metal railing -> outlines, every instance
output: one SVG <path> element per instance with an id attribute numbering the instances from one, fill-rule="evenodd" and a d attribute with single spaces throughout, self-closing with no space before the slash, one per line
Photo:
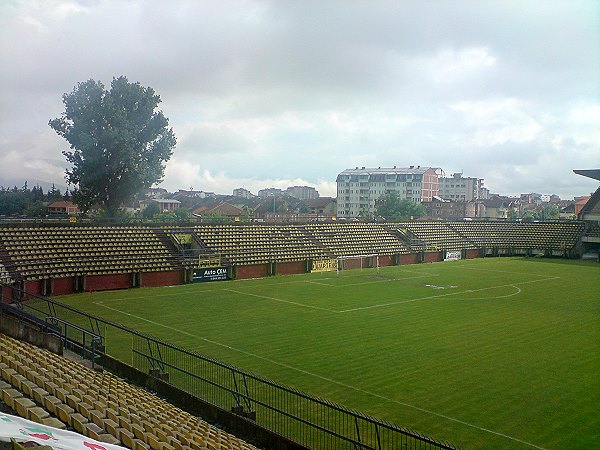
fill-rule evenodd
<path id="1" fill-rule="evenodd" d="M 324 399 L 319 398 L 193 351 L 188 350 L 108 320 L 93 316 L 73 307 L 45 297 L 27 294 L 31 299 L 20 303 L 23 309 L 53 323 L 72 323 L 72 330 L 78 330 L 83 336 L 87 332 L 94 336 L 95 342 L 102 343 L 99 347 L 105 354 L 129 364 L 139 370 L 167 379 L 169 383 L 206 402 L 241 415 L 256 422 L 260 426 L 308 447 L 318 449 L 458 449 L 451 443 L 438 441 L 418 433 L 344 407 Z"/>

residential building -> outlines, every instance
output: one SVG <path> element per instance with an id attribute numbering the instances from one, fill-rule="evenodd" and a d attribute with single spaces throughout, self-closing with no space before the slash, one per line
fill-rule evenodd
<path id="1" fill-rule="evenodd" d="M 315 199 L 319 197 L 319 193 L 314 187 L 304 186 L 291 186 L 286 189 L 286 194 L 292 197 L 302 200 L 306 200 Z"/>
<path id="2" fill-rule="evenodd" d="M 475 218 L 480 217 L 482 207 L 480 201 L 453 201 L 447 200 L 434 196 L 432 201 L 425 202 L 421 203 L 425 206 L 427 213 L 427 217 L 437 219 L 444 219 L 455 220 L 465 218 Z"/>
<path id="3" fill-rule="evenodd" d="M 283 194 L 283 190 L 276 188 L 264 188 L 266 189 L 259 190 L 258 193 L 258 197 L 263 198 L 271 197 L 275 196 L 279 196 Z"/>
<path id="4" fill-rule="evenodd" d="M 331 218 L 336 215 L 336 199 L 329 197 L 319 197 L 319 198 L 307 200 L 304 202 L 309 209 L 311 214 L 315 214 L 317 218 Z"/>
<path id="5" fill-rule="evenodd" d="M 48 205 L 48 215 L 75 215 L 81 213 L 77 206 L 73 202 L 69 201 L 62 200 L 53 202 Z"/>
<path id="6" fill-rule="evenodd" d="M 163 197 L 167 195 L 168 195 L 168 191 L 166 189 L 162 188 L 147 188 L 143 193 L 145 198 L 156 198 Z"/>
<path id="7" fill-rule="evenodd" d="M 562 202 L 561 201 L 561 197 L 555 194 L 551 194 L 549 199 L 549 203 L 553 203 L 553 204 Z"/>
<path id="8" fill-rule="evenodd" d="M 538 193 L 527 193 L 525 194 L 520 194 L 520 200 L 521 204 L 534 204 L 539 205 L 545 201 L 550 201 L 549 200 L 549 195 L 547 199 L 548 200 L 543 200 L 543 195 Z"/>
<path id="9" fill-rule="evenodd" d="M 180 189 L 174 196 L 178 199 L 183 198 L 202 199 L 216 196 L 215 192 L 196 191 L 191 189 L 189 190 L 184 190 Z"/>
<path id="10" fill-rule="evenodd" d="M 233 190 L 233 194 L 232 192 L 233 197 L 249 199 L 256 197 L 257 196 L 253 194 L 248 190 L 244 188 L 238 188 Z"/>
<path id="11" fill-rule="evenodd" d="M 559 218 L 563 220 L 575 220 L 577 219 L 577 215 L 575 213 L 575 203 L 573 202 L 566 206 L 561 209 L 560 210 L 559 214 Z"/>
<path id="12" fill-rule="evenodd" d="M 580 216 L 579 215 L 589 200 L 590 200 L 591 196 L 576 196 L 578 197 L 574 197 L 575 203 L 575 209 L 574 211 L 576 216 Z"/>
<path id="13" fill-rule="evenodd" d="M 197 217 L 218 216 L 227 217 L 232 219 L 238 221 L 243 217 L 248 215 L 243 209 L 231 204 L 227 202 L 219 202 L 221 203 L 210 205 L 197 207 L 193 212 L 193 215 Z"/>
<path id="14" fill-rule="evenodd" d="M 463 177 L 461 173 L 455 173 L 450 177 L 441 177 L 439 180 L 439 187 L 438 196 L 446 200 L 467 202 L 475 200 L 487 199 L 487 190 L 483 191 L 483 179 L 468 177 Z"/>
<path id="15" fill-rule="evenodd" d="M 373 215 L 375 211 L 376 201 L 385 194 L 393 192 L 403 199 L 409 199 L 415 202 L 431 201 L 433 196 L 437 195 L 439 186 L 439 178 L 443 173 L 440 168 L 436 168 L 416 166 L 411 166 L 407 168 L 364 168 L 346 169 L 337 176 L 337 215 L 341 218 L 348 218 Z"/>
<path id="16" fill-rule="evenodd" d="M 160 213 L 172 212 L 180 207 L 181 202 L 177 200 L 173 199 L 154 198 L 149 201 L 158 203 Z"/>
<path id="17" fill-rule="evenodd" d="M 511 210 L 512 202 L 508 199 L 497 196 L 483 201 L 482 206 L 481 217 L 491 218 L 498 219 L 508 219 Z"/>

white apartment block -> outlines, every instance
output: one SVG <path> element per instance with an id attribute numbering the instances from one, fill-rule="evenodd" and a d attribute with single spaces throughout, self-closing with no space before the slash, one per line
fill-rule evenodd
<path id="1" fill-rule="evenodd" d="M 275 197 L 280 196 L 284 193 L 283 192 L 280 188 L 266 188 L 258 191 L 258 197 L 260 198 Z"/>
<path id="2" fill-rule="evenodd" d="M 446 200 L 467 202 L 480 199 L 488 199 L 488 191 L 483 186 L 483 179 L 467 177 L 463 177 L 461 173 L 455 173 L 450 177 L 441 177 L 439 180 L 439 189 L 438 196 Z"/>
<path id="3" fill-rule="evenodd" d="M 292 197 L 302 200 L 309 200 L 319 198 L 319 193 L 314 187 L 304 186 L 291 186 L 286 189 L 286 194 Z"/>
<path id="4" fill-rule="evenodd" d="M 346 169 L 337 176 L 337 215 L 341 218 L 347 218 L 358 217 L 362 215 L 374 215 L 376 207 L 376 201 L 387 193 L 394 192 L 401 198 L 411 200 L 415 202 L 431 201 L 433 196 L 438 195 L 438 179 L 443 173 L 441 169 L 428 167 L 412 166 L 406 168 L 364 168 Z"/>
<path id="5" fill-rule="evenodd" d="M 244 188 L 237 188 L 233 190 L 233 195 L 234 197 L 250 199 L 255 197 L 257 197 L 248 190 Z"/>

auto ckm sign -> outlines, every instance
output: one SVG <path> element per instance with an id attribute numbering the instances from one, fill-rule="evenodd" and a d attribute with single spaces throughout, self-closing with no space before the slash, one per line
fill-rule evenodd
<path id="1" fill-rule="evenodd" d="M 227 271 L 227 267 L 213 267 L 209 268 L 198 268 L 194 269 L 193 276 L 193 282 L 204 282 L 223 281 L 228 279 Z"/>

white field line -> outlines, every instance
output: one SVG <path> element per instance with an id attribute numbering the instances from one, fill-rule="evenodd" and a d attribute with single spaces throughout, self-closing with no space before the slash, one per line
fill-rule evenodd
<path id="1" fill-rule="evenodd" d="M 461 266 L 459 267 L 457 266 L 452 268 L 461 269 L 476 270 L 480 271 L 484 271 L 502 273 L 510 274 L 523 275 L 523 273 L 521 272 L 506 271 L 502 270 L 491 269 L 481 268 L 469 267 Z M 526 275 L 531 276 L 541 277 L 545 277 L 548 275 L 529 274 L 529 273 Z"/>
<path id="2" fill-rule="evenodd" d="M 153 294 L 149 295 L 107 299 L 103 299 L 102 302 L 115 302 L 139 299 L 146 299 L 149 297 L 169 297 L 175 295 L 186 294 L 201 294 L 207 292 L 219 292 L 225 290 L 232 290 L 226 288 L 216 289 L 198 289 L 198 286 L 193 284 L 189 286 L 162 286 L 159 288 L 168 289 L 177 289 L 177 292 L 173 292 L 161 294 Z M 438 274 L 423 274 L 424 271 L 412 270 L 405 269 L 404 272 L 422 274 L 421 276 L 417 277 L 396 278 L 391 280 L 384 280 L 370 281 L 362 283 L 358 283 L 339 285 L 319 282 L 323 280 L 335 280 L 340 278 L 338 276 L 332 277 L 323 277 L 319 279 L 320 281 L 306 280 L 288 280 L 284 281 L 280 280 L 266 286 L 276 286 L 282 284 L 303 284 L 307 283 L 340 288 L 347 286 L 351 286 L 389 281 L 393 281 L 431 276 L 439 276 Z M 253 279 L 232 280 L 228 280 L 227 284 L 234 283 L 250 282 L 264 279 L 251 278 Z M 358 278 L 364 274 L 353 274 L 351 275 L 344 275 L 343 278 Z M 249 288 L 256 287 L 265 287 L 265 284 L 257 284 L 254 286 L 244 286 Z M 305 276 L 312 275 L 311 273 L 295 274 L 294 277 L 299 276 Z M 368 270 L 372 268 L 366 268 L 363 270 Z M 329 311 L 331 310 L 323 309 Z"/>
<path id="3" fill-rule="evenodd" d="M 206 292 L 218 292 L 224 289 L 207 289 L 205 290 L 180 290 L 176 292 L 172 292 L 168 294 L 150 294 L 143 296 L 138 296 L 128 297 L 130 296 L 120 298 L 106 299 L 98 300 L 103 302 L 124 301 L 138 299 L 145 299 L 157 297 L 171 297 L 175 295 L 178 296 L 182 294 L 200 294 Z"/>
<path id="4" fill-rule="evenodd" d="M 305 283 L 316 284 L 331 287 L 337 288 L 341 288 L 357 286 L 378 283 L 392 282 L 405 280 L 412 279 L 425 278 L 435 276 L 440 276 L 437 274 L 425 274 L 417 276 L 399 278 L 376 280 L 353 283 L 349 283 L 341 285 L 324 283 L 317 282 L 308 280 L 303 282 Z"/>
<path id="5" fill-rule="evenodd" d="M 345 311 L 341 311 L 315 306 L 278 298 L 262 295 L 239 291 L 232 289 L 222 289 L 225 291 L 236 293 L 242 295 L 247 295 L 274 301 L 286 303 L 308 308 L 334 313 L 347 312 Z M 339 288 L 350 286 L 356 286 L 366 284 L 399 281 L 409 279 L 422 278 L 431 276 L 433 275 L 423 275 L 419 276 L 393 279 L 379 280 L 359 283 L 345 284 L 341 286 L 323 283 L 318 283 L 310 281 L 303 281 L 303 283 L 308 283 L 317 284 L 330 287 Z"/>
<path id="6" fill-rule="evenodd" d="M 305 273 L 292 275 L 294 278 L 299 277 L 304 277 L 314 275 L 318 276 L 318 281 L 308 280 L 289 280 L 284 281 L 278 280 L 278 282 L 272 285 L 286 284 L 311 283 L 318 284 L 318 282 L 325 280 L 336 280 L 341 278 L 345 279 L 352 278 L 357 278 L 370 275 L 362 273 L 362 270 L 367 271 L 376 271 L 376 268 L 364 268 L 353 274 L 347 274 L 331 276 L 325 276 L 325 274 L 332 274 L 336 272 L 322 272 L 320 277 L 314 273 Z M 424 274 L 426 269 L 418 270 L 410 269 L 404 269 L 403 265 L 401 271 L 404 272 L 420 274 Z M 379 269 L 383 271 L 388 268 L 394 269 L 398 269 L 402 266 L 386 266 Z M 256 279 L 230 280 L 234 282 L 254 281 L 259 280 L 255 278 Z M 261 287 L 265 284 L 257 286 Z"/>
<path id="7" fill-rule="evenodd" d="M 477 289 L 470 289 L 463 291 L 454 292 L 412 299 L 373 305 L 337 311 L 339 313 L 344 313 L 364 310 L 390 306 L 401 304 L 433 299 L 449 296 L 482 291 L 487 290 L 505 287 L 515 287 L 518 285 L 533 283 L 551 280 L 561 278 L 557 276 L 538 280 L 532 280 L 516 283 L 486 287 Z"/>
<path id="8" fill-rule="evenodd" d="M 509 285 L 514 288 L 515 288 L 515 292 L 510 293 L 508 294 L 497 296 L 476 297 L 472 297 L 468 299 L 470 300 L 474 300 L 483 299 L 483 300 L 492 299 L 506 298 L 518 295 L 522 292 L 520 288 L 514 285 Z"/>
<path id="9" fill-rule="evenodd" d="M 336 286 L 331 284 L 319 282 L 315 281 L 307 280 L 306 281 L 302 281 L 302 283 L 306 283 L 319 285 L 324 286 L 332 287 Z"/>
<path id="10" fill-rule="evenodd" d="M 299 372 L 312 377 L 317 378 L 342 387 L 403 406 L 409 408 L 454 422 L 488 433 L 492 434 L 535 448 L 542 450 L 547 449 L 503 433 L 498 432 L 449 416 L 407 403 L 392 399 L 376 393 L 362 389 L 346 383 L 340 382 L 331 378 L 316 374 L 312 372 L 289 365 L 254 353 L 239 349 L 223 343 L 199 336 L 193 334 L 168 325 L 163 324 L 105 305 L 100 302 L 94 302 L 98 305 L 108 309 L 149 323 L 156 326 L 162 327 L 181 334 L 240 353 L 249 356 L 256 358 L 287 369 Z"/>
<path id="11" fill-rule="evenodd" d="M 292 301 L 288 300 L 281 299 L 273 297 L 256 294 L 249 293 L 232 289 L 223 289 L 226 291 L 246 296 L 251 296 L 270 300 L 280 302 L 291 304 L 307 308 L 318 310 L 335 313 L 337 311 L 315 306 Z"/>

